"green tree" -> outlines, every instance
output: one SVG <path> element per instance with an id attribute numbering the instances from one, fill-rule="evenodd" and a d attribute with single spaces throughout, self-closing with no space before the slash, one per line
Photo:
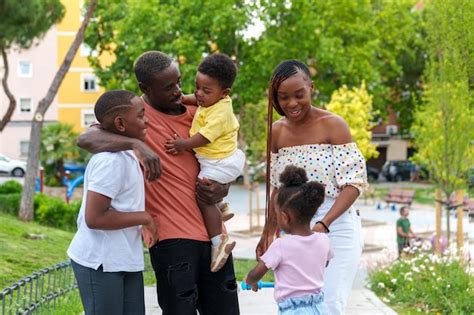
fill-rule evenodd
<path id="1" fill-rule="evenodd" d="M 266 29 L 258 40 L 254 40 L 240 71 L 246 75 L 240 80 L 247 97 L 244 103 L 260 98 L 273 67 L 284 59 L 296 58 L 306 62 L 310 67 L 316 90 L 315 102 L 322 105 L 328 102 L 332 93 L 344 84 L 348 86 L 359 86 L 365 80 L 369 94 L 374 95 L 374 107 L 384 114 L 389 104 L 405 115 L 399 119 L 410 121 L 414 98 L 422 88 L 420 78 L 424 63 L 422 11 L 415 8 L 416 0 L 403 0 L 399 1 L 383 0 L 374 1 L 364 0 L 342 0 L 338 1 L 318 0 L 294 0 L 290 1 L 266 0 L 260 2 L 258 16 L 264 24 Z"/>
<path id="2" fill-rule="evenodd" d="M 426 166 L 434 183 L 442 190 L 447 200 L 455 190 L 467 187 L 466 179 L 469 168 L 474 165 L 474 114 L 473 105 L 474 53 L 474 2 L 467 0 L 433 0 L 427 8 L 427 26 L 429 61 L 426 73 L 427 83 L 423 103 L 417 109 L 415 116 L 415 122 L 412 129 L 415 139 L 415 144 L 418 152 L 414 157 L 415 161 Z M 449 239 L 449 213 L 447 219 Z"/>
<path id="3" fill-rule="evenodd" d="M 52 102 L 65 76 L 68 71 L 77 52 L 83 40 L 85 30 L 88 25 L 97 4 L 97 0 L 90 0 L 82 22 L 71 45 L 53 80 L 44 98 L 39 102 L 32 121 L 32 125 L 30 135 L 30 139 L 28 151 L 27 166 L 24 188 L 20 205 L 19 216 L 20 220 L 26 220 L 31 221 L 33 218 L 33 206 L 35 190 L 35 183 L 39 168 L 39 160 L 41 133 L 43 126 L 45 114 Z"/>
<path id="4" fill-rule="evenodd" d="M 361 83 L 363 84 L 358 88 L 349 89 L 344 85 L 332 94 L 330 103 L 325 107 L 330 111 L 342 117 L 348 123 L 354 142 L 356 142 L 359 148 L 366 159 L 379 156 L 375 145 L 371 143 L 372 135 L 371 130 L 373 126 L 372 100 L 372 96 L 367 92 L 365 83 Z"/>
<path id="5" fill-rule="evenodd" d="M 35 42 L 35 40 L 40 40 L 53 25 L 62 19 L 64 12 L 64 7 L 59 0 L 45 0 L 25 1 L 5 0 L 0 2 L 0 51 L 2 55 L 4 66 L 4 75 L 2 81 L 3 89 L 9 100 L 9 106 L 0 123 L 0 133 L 10 120 L 16 108 L 16 102 L 15 97 L 10 90 L 8 84 L 9 67 L 8 64 L 7 50 L 12 49 L 29 49 Z"/>
<path id="6" fill-rule="evenodd" d="M 51 177 L 55 177 L 57 183 L 62 184 L 62 180 L 65 176 L 64 163 L 65 160 L 71 160 L 79 157 L 79 149 L 75 143 L 78 136 L 78 133 L 74 131 L 72 125 L 64 123 L 54 123 L 46 126 L 43 130 L 41 136 L 40 160 L 46 171 L 47 182 Z"/>
<path id="7" fill-rule="evenodd" d="M 251 6 L 245 5 L 243 0 L 198 1 L 194 0 L 163 1 L 155 2 L 142 0 L 138 1 L 106 0 L 100 2 L 94 15 L 99 18 L 92 22 L 85 39 L 89 46 L 98 48 L 99 52 L 113 54 L 115 59 L 111 65 L 102 65 L 98 57 L 90 56 L 89 58 L 105 89 L 124 88 L 139 92 L 133 69 L 133 63 L 139 55 L 148 50 L 160 50 L 174 57 L 180 64 L 183 90 L 186 94 L 194 91 L 194 82 L 197 66 L 205 55 L 217 51 L 228 54 L 240 64 L 240 48 L 243 43 L 243 32 L 250 18 L 249 13 Z"/>

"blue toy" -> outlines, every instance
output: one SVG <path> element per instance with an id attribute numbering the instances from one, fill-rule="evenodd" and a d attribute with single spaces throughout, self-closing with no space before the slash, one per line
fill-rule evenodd
<path id="1" fill-rule="evenodd" d="M 267 288 L 274 288 L 274 283 L 272 282 L 264 282 L 260 281 L 256 284 L 258 285 L 258 289 Z M 241 284 L 242 291 L 243 290 L 251 290 L 252 288 L 252 286 L 251 286 L 246 283 L 242 281 Z"/>

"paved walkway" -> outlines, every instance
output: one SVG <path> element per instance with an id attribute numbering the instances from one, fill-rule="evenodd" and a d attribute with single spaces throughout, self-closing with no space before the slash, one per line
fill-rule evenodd
<path id="1" fill-rule="evenodd" d="M 391 314 L 397 314 L 386 305 L 371 291 L 366 287 L 367 279 L 367 271 L 392 262 L 397 256 L 395 234 L 395 223 L 399 216 L 398 211 L 394 212 L 387 208 L 377 209 L 377 203 L 366 203 L 362 200 L 357 200 L 355 207 L 360 210 L 363 221 L 363 232 L 365 240 L 365 246 L 356 279 L 348 301 L 346 313 L 350 315 Z M 250 237 L 248 232 L 249 224 L 249 217 L 246 211 L 248 204 L 248 197 L 247 192 L 244 188 L 237 186 L 232 186 L 231 191 L 228 198 L 236 215 L 233 219 L 226 223 L 228 231 L 237 242 L 236 247 L 233 252 L 234 257 L 238 258 L 255 259 L 255 248 L 260 235 L 257 231 Z M 242 315 L 253 314 L 257 315 L 277 314 L 276 304 L 273 298 L 273 289 L 263 289 L 256 293 L 251 291 L 239 291 L 239 301 Z M 434 232 L 435 219 L 433 206 L 413 204 L 410 214 L 410 219 L 414 233 Z M 162 313 L 157 304 L 156 295 L 154 287 L 146 287 L 146 300 L 147 314 L 157 315 Z M 467 244 L 472 257 L 474 257 L 473 242 L 468 242 L 474 238 L 474 224 L 465 219 L 464 230 L 469 234 Z M 259 196 L 261 208 L 264 208 L 264 189 L 261 189 Z M 451 224 L 452 230 L 456 230 L 456 219 L 452 218 Z M 257 221 L 254 215 L 253 221 L 255 226 Z M 263 212 L 260 221 L 263 225 Z M 445 221 L 441 226 L 445 228 Z"/>

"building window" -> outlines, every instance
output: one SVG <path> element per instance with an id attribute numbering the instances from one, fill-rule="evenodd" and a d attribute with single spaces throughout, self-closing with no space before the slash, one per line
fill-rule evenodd
<path id="1" fill-rule="evenodd" d="M 27 156 L 28 154 L 29 145 L 29 141 L 20 141 L 20 155 L 23 157 Z"/>
<path id="2" fill-rule="evenodd" d="M 20 113 L 30 113 L 32 110 L 32 99 L 30 98 L 20 98 L 19 103 L 19 107 Z"/>
<path id="3" fill-rule="evenodd" d="M 82 74 L 81 77 L 81 91 L 84 92 L 97 92 L 98 90 L 98 80 L 96 76 L 92 74 Z"/>
<path id="4" fill-rule="evenodd" d="M 18 76 L 21 77 L 32 77 L 32 63 L 29 61 L 19 61 L 18 66 Z"/>
<path id="5" fill-rule="evenodd" d="M 82 110 L 81 121 L 82 127 L 86 128 L 88 127 L 97 121 L 93 110 Z"/>

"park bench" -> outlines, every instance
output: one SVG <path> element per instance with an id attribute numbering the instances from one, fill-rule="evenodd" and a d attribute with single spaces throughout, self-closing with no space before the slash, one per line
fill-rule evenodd
<path id="1" fill-rule="evenodd" d="M 390 203 L 405 204 L 411 206 L 412 203 L 415 195 L 415 190 L 402 189 L 398 188 L 392 188 L 387 194 L 385 198 L 385 202 L 387 203 L 387 207 Z"/>

